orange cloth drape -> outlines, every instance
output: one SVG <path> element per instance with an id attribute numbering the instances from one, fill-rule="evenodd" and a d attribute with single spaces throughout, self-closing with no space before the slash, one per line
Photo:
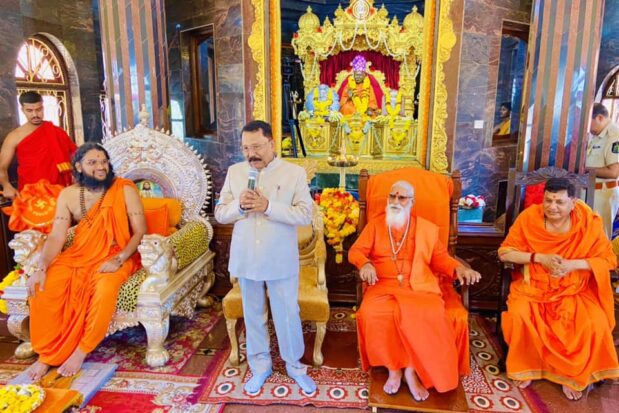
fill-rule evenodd
<path id="1" fill-rule="evenodd" d="M 440 286 L 439 273 L 450 282 L 459 263 L 449 255 L 444 245 L 439 241 L 439 227 L 421 217 L 413 218 L 406 243 L 399 254 L 397 262 L 393 263 L 388 231 L 384 219 L 375 219 L 369 222 L 349 252 L 348 260 L 359 269 L 370 260 L 376 268 L 379 281 L 373 286 L 367 287 L 362 304 L 357 314 L 358 337 L 362 366 L 366 370 L 371 366 L 384 366 L 393 370 L 413 366 L 425 387 L 434 387 L 442 393 L 458 387 L 459 374 L 468 374 L 470 370 L 469 363 L 467 314 L 461 304 L 450 306 L 456 316 L 450 317 Z M 404 274 L 405 278 L 401 287 L 396 278 L 398 273 Z M 450 284 L 448 290 L 459 300 Z"/>
<path id="2" fill-rule="evenodd" d="M 105 336 L 116 306 L 116 298 L 121 285 L 139 267 L 134 259 L 128 259 L 116 273 L 98 273 L 97 269 L 126 246 L 131 237 L 124 196 L 124 187 L 134 183 L 117 177 L 102 201 L 100 209 L 95 206 L 87 213 L 92 222 L 92 226 L 83 218 L 76 230 L 73 244 L 54 259 L 49 267 L 43 293 L 37 289 L 36 295 L 30 299 L 30 329 L 32 345 L 42 362 L 51 365 L 60 365 L 68 358 L 78 345 L 83 352 L 91 352 Z"/>
<path id="3" fill-rule="evenodd" d="M 340 89 L 341 93 L 340 102 L 340 112 L 347 117 L 353 115 L 359 111 L 354 104 L 353 99 L 348 96 L 348 87 L 349 79 L 353 76 L 351 75 L 344 81 L 342 86 Z M 379 104 L 370 78 L 370 85 L 364 90 L 363 83 L 357 84 L 353 95 L 362 99 L 368 98 L 368 108 L 375 112 L 379 109 Z M 360 113 L 361 117 L 367 114 L 365 113 Z"/>
<path id="4" fill-rule="evenodd" d="M 76 149 L 76 145 L 69 137 L 64 130 L 45 120 L 36 130 L 22 140 L 16 147 L 16 154 L 18 162 L 18 190 L 22 191 L 23 185 L 35 183 L 42 179 L 47 179 L 50 183 L 65 186 L 72 184 L 71 168 L 71 158 Z"/>
<path id="5" fill-rule="evenodd" d="M 524 210 L 519 216 L 499 250 L 499 254 L 514 250 L 529 252 L 558 254 L 567 259 L 586 259 L 592 269 L 575 271 L 561 278 L 552 277 L 541 264 L 528 264 L 515 271 L 507 303 L 509 309 L 503 313 L 502 326 L 506 342 L 510 345 L 506 363 L 508 377 L 519 380 L 545 379 L 580 390 L 592 383 L 605 378 L 619 377 L 619 367 L 611 333 L 615 323 L 612 293 L 609 270 L 616 267 L 616 259 L 610 243 L 604 233 L 600 217 L 581 201 L 577 201 L 576 206 L 571 216 L 571 228 L 566 234 L 552 234 L 545 231 L 543 205 L 534 205 Z"/>
<path id="6" fill-rule="evenodd" d="M 1 209 L 5 214 L 10 215 L 8 226 L 11 231 L 18 232 L 30 229 L 35 229 L 46 234 L 50 232 L 52 227 L 56 208 L 56 201 L 63 188 L 62 186 L 50 184 L 47 180 L 41 180 L 33 184 L 27 184 L 20 192 L 19 196 L 14 199 L 12 205 Z"/>
<path id="7" fill-rule="evenodd" d="M 43 404 L 36 409 L 35 412 L 56 413 L 62 413 L 73 407 L 79 408 L 83 400 L 83 395 L 76 390 L 49 388 L 45 388 L 45 398 Z"/>

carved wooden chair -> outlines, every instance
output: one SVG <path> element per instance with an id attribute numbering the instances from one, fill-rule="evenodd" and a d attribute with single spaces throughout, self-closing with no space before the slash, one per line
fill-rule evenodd
<path id="1" fill-rule="evenodd" d="M 326 332 L 326 327 L 330 314 L 325 270 L 326 254 L 326 247 L 324 239 L 324 228 L 322 215 L 318 206 L 314 204 L 312 224 L 298 228 L 299 264 L 300 265 L 298 299 L 301 320 L 314 323 L 316 331 L 313 353 L 313 365 L 318 366 L 323 364 L 322 346 Z M 232 273 L 230 278 L 233 288 L 227 293 L 222 302 L 224 315 L 226 320 L 227 330 L 231 345 L 229 360 L 231 365 L 238 366 L 240 362 L 238 335 L 236 327 L 237 320 L 243 317 L 243 312 L 240 287 L 237 280 Z M 314 172 L 308 171 L 308 181 L 312 179 Z"/>
<path id="2" fill-rule="evenodd" d="M 129 278 L 120 289 L 115 316 L 108 329 L 108 335 L 125 328 L 142 324 L 146 330 L 147 338 L 146 362 L 152 367 L 163 366 L 170 357 L 163 345 L 168 333 L 170 315 L 192 317 L 197 303 L 207 304 L 209 300 L 204 297 L 214 283 L 213 260 L 215 253 L 209 250 L 209 243 L 213 235 L 213 228 L 202 212 L 210 196 L 210 175 L 202 159 L 179 139 L 146 126 L 146 118 L 142 118 L 141 124 L 130 130 L 107 139 L 104 144 L 110 155 L 114 170 L 117 175 L 135 181 L 148 180 L 160 186 L 164 197 L 179 199 L 182 205 L 182 217 L 177 231 L 167 237 L 159 235 L 145 235 L 140 246 L 143 267 Z M 27 292 L 23 277 L 5 290 L 4 298 L 8 306 L 8 326 L 10 333 L 23 341 L 14 352 L 17 358 L 28 358 L 34 354 L 29 340 Z M 33 229 L 16 234 L 10 245 L 15 251 L 15 260 L 28 273 L 31 269 L 42 246 L 45 235 Z"/>
<path id="3" fill-rule="evenodd" d="M 455 171 L 449 176 L 424 170 L 419 168 L 410 167 L 383 173 L 370 177 L 367 170 L 362 170 L 359 179 L 360 215 L 358 234 L 362 231 L 366 223 L 373 219 L 382 219 L 391 187 L 397 180 L 407 180 L 415 189 L 415 203 L 413 207 L 413 213 L 438 225 L 440 238 L 447 246 L 451 255 L 455 256 L 458 229 L 457 220 L 458 203 L 461 193 L 460 171 Z M 386 373 L 372 368 L 369 404 L 374 410 L 378 407 L 400 408 L 405 410 L 440 411 L 444 403 L 453 403 L 449 411 L 468 411 L 462 385 L 456 390 L 438 398 L 431 398 L 421 404 L 414 402 L 410 395 L 386 395 L 381 388 L 387 377 Z M 468 325 L 468 286 L 460 286 L 460 294 L 455 290 L 453 280 L 447 277 L 441 277 L 440 284 L 448 316 L 454 324 L 457 340 L 457 345 L 467 357 L 458 361 L 461 369 L 468 369 L 469 362 L 468 355 L 469 342 Z M 359 285 L 359 294 L 363 295 L 364 283 Z M 461 262 L 468 266 L 466 262 Z"/>
<path id="4" fill-rule="evenodd" d="M 592 209 L 595 195 L 595 174 L 585 174 L 581 175 L 556 167 L 545 167 L 530 172 L 518 171 L 513 168 L 509 169 L 505 214 L 505 235 L 507 235 L 510 228 L 522 210 L 530 203 L 541 203 L 543 198 L 543 185 L 549 178 L 567 178 L 575 185 L 576 196 L 584 200 Z M 502 263 L 499 275 L 499 294 L 497 304 L 497 317 L 496 332 L 505 355 L 507 347 L 502 334 L 501 324 L 502 312 L 507 310 L 506 302 L 512 278 L 512 272 L 515 268 L 513 264 L 507 263 Z M 532 199 L 526 200 L 525 194 L 530 197 L 539 199 Z M 500 364 L 504 369 L 504 357 Z"/>

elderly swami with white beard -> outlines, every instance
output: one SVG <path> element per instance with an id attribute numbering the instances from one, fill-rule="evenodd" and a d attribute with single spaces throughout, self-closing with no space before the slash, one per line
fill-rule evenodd
<path id="1" fill-rule="evenodd" d="M 378 218 L 369 222 L 349 252 L 348 260 L 359 269 L 361 279 L 369 284 L 362 303 L 357 315 L 358 338 L 363 370 L 373 366 L 385 366 L 389 371 L 389 376 L 382 389 L 388 394 L 396 394 L 404 377 L 414 400 L 421 401 L 427 399 L 431 386 L 441 393 L 455 389 L 459 383 L 458 354 L 453 326 L 447 317 L 439 283 L 438 273 L 459 279 L 461 283 L 472 284 L 480 280 L 479 273 L 465 266 L 450 256 L 445 245 L 439 240 L 439 229 L 434 223 L 410 214 L 414 201 L 414 189 L 407 181 L 397 181 L 391 188 L 388 198 L 385 219 Z"/>

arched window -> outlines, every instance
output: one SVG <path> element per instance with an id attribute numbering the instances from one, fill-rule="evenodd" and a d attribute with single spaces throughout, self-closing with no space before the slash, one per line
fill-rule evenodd
<path id="1" fill-rule="evenodd" d="M 610 119 L 616 122 L 619 122 L 619 68 L 616 68 L 614 74 L 608 78 L 603 86 L 601 100 L 602 104 L 604 104 L 609 111 L 610 115 Z"/>
<path id="2" fill-rule="evenodd" d="M 17 88 L 17 100 L 22 92 L 29 91 L 35 91 L 42 95 L 44 106 L 44 119 L 49 121 L 62 128 L 71 136 L 73 136 L 73 119 L 71 111 L 69 84 L 67 70 L 61 54 L 54 45 L 42 36 L 34 36 L 26 40 L 19 51 L 15 68 L 15 73 Z M 19 110 L 20 124 L 27 122 L 23 114 Z"/>

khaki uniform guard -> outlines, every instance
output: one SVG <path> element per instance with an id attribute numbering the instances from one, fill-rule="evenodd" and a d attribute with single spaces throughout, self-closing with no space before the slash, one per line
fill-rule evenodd
<path id="1" fill-rule="evenodd" d="M 611 122 L 609 122 L 599 135 L 593 135 L 588 144 L 587 151 L 586 168 L 602 168 L 619 162 L 619 126 Z M 605 231 L 610 240 L 612 235 L 612 226 L 619 207 L 619 188 L 617 179 L 596 178 L 594 205 L 595 211 L 599 213 L 602 218 Z"/>

